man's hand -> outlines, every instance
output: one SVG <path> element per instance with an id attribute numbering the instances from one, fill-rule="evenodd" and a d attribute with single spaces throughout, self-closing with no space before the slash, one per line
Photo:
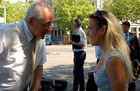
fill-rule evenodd
<path id="1" fill-rule="evenodd" d="M 75 43 L 75 41 L 74 43 L 71 39 L 70 42 L 70 44 L 74 45 Z"/>

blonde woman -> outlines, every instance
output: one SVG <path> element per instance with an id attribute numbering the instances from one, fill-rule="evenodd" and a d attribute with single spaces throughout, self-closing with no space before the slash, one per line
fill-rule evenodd
<path id="1" fill-rule="evenodd" d="M 122 30 L 120 25 L 115 16 L 111 13 L 107 11 L 101 10 L 97 10 L 95 13 L 91 14 L 89 19 L 87 36 L 90 36 L 92 45 L 100 46 L 102 53 L 100 60 L 96 67 L 95 73 L 94 74 L 94 78 L 96 83 L 98 87 L 98 91 L 127 91 L 128 89 L 128 83 L 132 81 L 133 77 L 132 67 L 129 55 L 129 48 L 123 36 Z"/>

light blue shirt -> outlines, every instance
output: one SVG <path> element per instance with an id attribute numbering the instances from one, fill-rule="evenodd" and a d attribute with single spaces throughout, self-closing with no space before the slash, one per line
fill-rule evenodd
<path id="1" fill-rule="evenodd" d="M 125 91 L 128 91 L 129 75 L 128 68 L 126 64 L 126 62 L 124 58 L 124 57 L 120 51 L 116 50 L 112 51 L 107 57 L 106 59 L 105 57 L 105 62 L 103 64 L 101 68 L 98 72 L 94 72 L 94 77 L 95 83 L 96 83 L 98 87 L 98 91 L 111 91 L 111 88 L 108 76 L 106 72 L 106 69 L 107 63 L 110 58 L 115 56 L 121 59 L 121 60 L 125 66 L 126 81 L 125 84 Z"/>
<path id="2" fill-rule="evenodd" d="M 98 60 L 101 56 L 101 48 L 99 46 L 95 46 L 95 51 L 96 57 Z"/>

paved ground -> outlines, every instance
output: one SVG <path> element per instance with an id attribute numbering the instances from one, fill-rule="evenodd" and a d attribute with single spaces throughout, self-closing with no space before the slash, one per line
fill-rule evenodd
<path id="1" fill-rule="evenodd" d="M 72 74 L 73 68 L 73 54 L 72 50 L 71 45 L 52 45 L 50 46 L 46 46 L 47 51 L 46 55 L 47 53 L 47 61 L 44 66 L 44 70 L 43 75 L 45 78 L 52 79 L 61 80 L 59 79 L 63 80 L 67 80 L 68 84 L 67 89 L 63 91 L 70 91 L 71 87 L 72 89 L 73 77 L 73 72 Z M 87 55 L 84 66 L 85 72 L 85 82 L 87 82 L 87 75 L 88 77 L 87 73 L 93 71 L 95 67 L 96 58 L 95 57 L 94 47 L 92 47 L 89 45 L 88 44 L 87 51 Z M 137 87 L 136 91 L 140 91 L 140 79 L 138 80 L 137 81 Z"/>

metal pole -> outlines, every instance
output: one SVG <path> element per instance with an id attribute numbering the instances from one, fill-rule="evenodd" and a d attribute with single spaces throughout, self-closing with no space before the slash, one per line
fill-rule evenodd
<path id="1" fill-rule="evenodd" d="M 3 8 L 3 13 L 4 11 L 3 15 L 4 13 L 3 17 L 0 17 L 1 21 L 1 22 L 6 24 L 6 7 L 4 6 L 0 6 L 0 8 Z"/>
<path id="2" fill-rule="evenodd" d="M 102 0 L 100 0 L 100 10 L 102 10 Z"/>

